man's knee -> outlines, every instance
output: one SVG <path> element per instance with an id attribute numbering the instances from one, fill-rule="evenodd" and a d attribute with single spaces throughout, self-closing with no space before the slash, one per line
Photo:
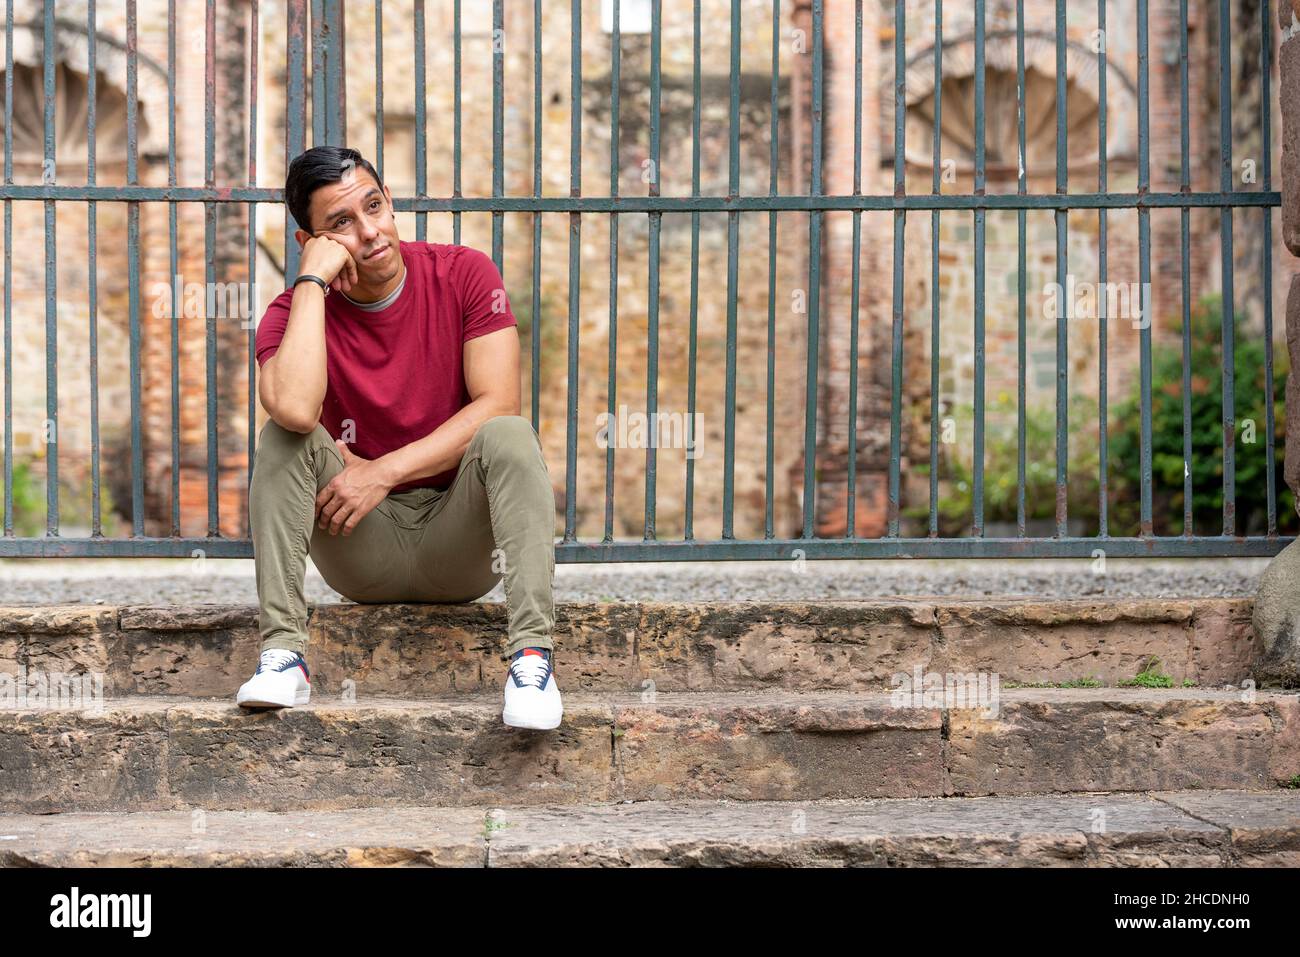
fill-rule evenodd
<path id="1" fill-rule="evenodd" d="M 260 431 L 254 459 L 253 482 L 258 485 L 284 473 L 298 474 L 300 468 L 310 469 L 320 480 L 321 475 L 331 477 L 344 467 L 342 456 L 326 429 L 319 422 L 311 432 L 300 433 L 285 428 L 269 418 Z"/>
<path id="2" fill-rule="evenodd" d="M 490 461 L 513 455 L 532 459 L 541 449 L 540 440 L 529 419 L 519 415 L 500 415 L 486 420 L 479 428 L 473 440 L 480 446 L 480 453 Z"/>
<path id="3" fill-rule="evenodd" d="M 305 433 L 294 431 L 286 428 L 269 417 L 259 432 L 257 447 L 259 451 L 264 443 L 275 443 L 296 446 L 311 442 L 318 442 L 323 438 L 333 443 L 327 431 L 322 424 L 318 422 L 312 431 Z"/>

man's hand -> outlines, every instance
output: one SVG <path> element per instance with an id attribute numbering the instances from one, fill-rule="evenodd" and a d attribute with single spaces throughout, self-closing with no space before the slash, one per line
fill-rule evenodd
<path id="1" fill-rule="evenodd" d="M 342 440 L 336 440 L 336 445 L 344 458 L 345 466 L 317 495 L 315 504 L 318 524 L 322 530 L 328 529 L 330 534 L 338 534 L 341 527 L 344 535 L 349 535 L 359 522 L 386 497 L 393 486 L 388 480 L 384 469 L 374 461 L 364 459 L 351 452 Z"/>
<path id="2" fill-rule="evenodd" d="M 333 289 L 346 293 L 359 281 L 356 262 L 347 248 L 335 240 L 325 235 L 311 237 L 302 248 L 298 275 L 309 274 L 318 276 L 330 285 Z"/>

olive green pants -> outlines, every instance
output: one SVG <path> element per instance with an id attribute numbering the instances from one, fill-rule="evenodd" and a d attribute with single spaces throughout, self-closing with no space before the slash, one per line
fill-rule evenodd
<path id="1" fill-rule="evenodd" d="M 555 500 L 539 439 L 530 422 L 522 416 L 497 416 L 484 422 L 471 441 L 448 489 L 417 488 L 389 495 L 361 519 L 349 535 L 320 528 L 315 509 L 316 496 L 346 465 L 332 437 L 319 422 L 311 433 L 295 433 L 268 419 L 259 436 L 250 490 L 250 516 L 259 603 L 262 650 L 281 648 L 304 653 L 308 638 L 304 580 L 308 553 L 329 586 L 356 603 L 462 603 L 481 597 L 503 579 L 508 611 L 508 637 L 502 659 L 525 647 L 552 648 Z"/>

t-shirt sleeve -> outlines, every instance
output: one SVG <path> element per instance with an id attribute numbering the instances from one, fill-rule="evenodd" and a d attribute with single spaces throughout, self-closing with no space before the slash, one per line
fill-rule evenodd
<path id="1" fill-rule="evenodd" d="M 489 255 L 467 246 L 458 258 L 456 266 L 461 294 L 463 331 L 462 342 L 517 324 L 510 305 L 499 270 Z"/>
<path id="2" fill-rule="evenodd" d="M 285 333 L 292 300 L 292 290 L 286 290 L 269 304 L 256 329 L 255 338 L 255 354 L 259 367 L 265 364 L 277 351 Z"/>

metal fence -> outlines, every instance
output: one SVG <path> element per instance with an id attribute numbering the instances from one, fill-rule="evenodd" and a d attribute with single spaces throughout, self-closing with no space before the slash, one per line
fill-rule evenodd
<path id="1" fill-rule="evenodd" d="M 1267 401 L 1268 530 L 1261 536 L 1238 535 L 1234 508 L 1233 209 L 1263 207 L 1266 377 L 1273 395 L 1270 208 L 1281 204 L 1271 182 L 1270 4 L 1261 0 L 1263 179 L 1259 190 L 1234 189 L 1230 72 L 1219 71 L 1221 185 L 1219 192 L 1193 192 L 1189 175 L 1187 1 L 1180 2 L 1182 188 L 1174 192 L 1151 191 L 1147 0 L 1137 0 L 1138 189 L 1134 194 L 1107 190 L 1106 49 L 1098 53 L 1100 167 L 1095 192 L 1068 192 L 1065 1 L 1056 0 L 1056 192 L 1028 193 L 1025 169 L 1025 29 L 1023 0 L 1016 3 L 1019 175 L 1016 193 L 986 192 L 984 0 L 974 3 L 975 189 L 966 195 L 942 194 L 939 121 L 944 56 L 933 56 L 936 103 L 933 189 L 919 194 L 905 191 L 906 15 L 904 0 L 896 1 L 894 47 L 894 189 L 892 195 L 862 193 L 859 167 L 850 195 L 827 195 L 823 189 L 824 0 L 811 1 L 811 180 L 807 194 L 780 195 L 777 183 L 780 0 L 772 0 L 771 131 L 772 178 L 768 195 L 740 195 L 739 123 L 742 4 L 731 3 L 729 184 L 726 195 L 700 195 L 700 1 L 694 3 L 693 187 L 689 196 L 661 196 L 656 176 L 645 195 L 619 195 L 616 174 L 602 196 L 582 181 L 582 110 L 572 110 L 570 196 L 541 195 L 542 138 L 533 137 L 534 195 L 507 196 L 504 189 L 504 68 L 501 44 L 493 45 L 492 195 L 461 196 L 461 0 L 455 0 L 455 189 L 450 197 L 426 193 L 425 32 L 423 0 L 414 0 L 416 195 L 395 198 L 397 210 L 417 213 L 417 239 L 424 240 L 428 213 L 451 213 L 459 243 L 462 212 L 492 214 L 492 257 L 501 265 L 505 214 L 533 214 L 534 263 L 540 258 L 542 214 L 568 214 L 570 283 L 580 289 L 583 216 L 646 216 L 650 236 L 647 417 L 658 407 L 660 229 L 664 215 L 691 217 L 692 234 L 689 416 L 695 412 L 700 214 L 727 213 L 727 320 L 724 488 L 720 539 L 694 538 L 693 460 L 686 463 L 685 536 L 675 541 L 656 537 L 656 449 L 646 449 L 644 537 L 639 542 L 613 539 L 613 446 L 606 449 L 605 536 L 581 541 L 576 534 L 575 476 L 578 434 L 579 296 L 568 303 L 566 505 L 557 561 L 933 557 L 1190 556 L 1270 555 L 1291 540 L 1277 534 L 1272 403 Z M 145 537 L 140 412 L 140 202 L 169 203 L 171 263 L 176 272 L 176 204 L 203 204 L 208 289 L 216 284 L 214 261 L 218 203 L 249 204 L 248 268 L 255 273 L 256 203 L 282 201 L 282 190 L 255 186 L 259 4 L 252 0 L 250 139 L 247 187 L 215 187 L 214 2 L 208 2 L 206 22 L 205 185 L 176 184 L 175 10 L 168 4 L 169 186 L 142 187 L 137 176 L 137 3 L 126 0 L 128 186 L 95 185 L 94 46 L 91 42 L 88 182 L 84 185 L 16 185 L 12 176 L 11 136 L 5 142 L 5 440 L 6 520 L 0 556 L 252 556 L 251 541 L 218 535 L 215 324 L 207 323 L 208 536 Z M 1141 330 L 1141 535 L 1112 538 L 1106 521 L 1106 319 L 1100 322 L 1101 530 L 1098 536 L 1070 537 L 1067 526 L 1069 356 L 1065 317 L 1056 319 L 1056 535 L 1045 539 L 1025 536 L 1025 223 L 1028 210 L 1054 211 L 1058 282 L 1066 283 L 1069 211 L 1096 210 L 1101 240 L 1100 277 L 1105 284 L 1107 211 L 1135 208 L 1139 219 L 1140 274 L 1146 296 L 1151 276 L 1151 209 L 1179 209 L 1182 229 L 1184 397 L 1190 389 L 1189 216 L 1193 208 L 1220 209 L 1224 303 L 1222 327 L 1223 521 L 1218 535 L 1191 533 L 1192 470 L 1185 469 L 1186 533 L 1156 536 L 1152 519 L 1151 324 Z M 87 202 L 90 218 L 92 417 L 95 385 L 95 212 L 98 202 L 126 203 L 128 217 L 133 535 L 115 539 L 99 534 L 99 438 L 93 429 L 94 535 L 83 539 L 59 536 L 58 443 L 48 441 L 47 535 L 25 539 L 13 533 L 11 224 L 13 201 L 44 203 L 48 418 L 58 423 L 55 321 L 59 288 L 53 229 L 56 203 Z M 814 534 L 823 218 L 827 210 L 853 213 L 853 350 L 849 416 L 857 419 L 857 313 L 862 213 L 892 210 L 894 250 L 887 535 L 855 538 L 856 429 L 849 429 L 848 534 L 832 538 Z M 733 536 L 739 232 L 741 217 L 767 217 L 774 257 L 778 214 L 807 214 L 809 224 L 806 398 L 803 438 L 803 528 L 797 537 L 776 538 L 772 520 L 774 297 L 768 299 L 766 535 L 749 540 Z M 969 212 L 973 228 L 975 307 L 971 317 L 974 337 L 973 535 L 947 538 L 938 533 L 940 306 L 932 296 L 929 535 L 900 537 L 900 495 L 904 320 L 904 239 L 908 218 L 929 212 L 933 223 L 933 283 L 938 284 L 939 213 Z M 1018 536 L 985 537 L 985 229 L 988 210 L 1015 210 L 1019 227 L 1019 387 Z M 339 0 L 288 0 L 286 157 L 306 149 L 309 83 L 312 143 L 345 142 L 344 4 Z M 54 162 L 54 36 L 61 25 L 51 0 L 44 5 L 44 158 Z M 657 169 L 660 156 L 661 2 L 651 3 L 650 159 Z M 620 3 L 613 0 L 611 140 L 617 158 L 619 131 Z M 856 146 L 862 152 L 863 43 L 862 0 L 856 0 Z M 582 6 L 572 6 L 572 101 L 582 102 Z M 534 0 L 535 126 L 542 124 L 541 0 Z M 534 320 L 528 348 L 532 367 L 531 417 L 538 424 L 540 323 Z M 1220 62 L 1231 61 L 1230 2 L 1219 0 Z M 375 0 L 375 70 L 383 71 L 382 0 Z M 377 87 L 377 166 L 383 170 L 383 83 Z M 13 130 L 13 76 L 6 71 L 5 130 Z M 943 2 L 935 5 L 935 48 L 943 49 Z M 1184 401 L 1184 457 L 1191 459 L 1191 417 Z M 504 0 L 492 3 L 494 34 L 504 30 Z M 6 50 L 11 64 L 14 23 L 11 4 L 6 17 Z M 610 345 L 609 412 L 615 411 L 615 363 Z M 617 277 L 619 247 L 613 230 L 609 254 L 611 277 Z M 539 276 L 532 275 L 532 316 L 540 316 Z M 286 241 L 285 272 L 296 273 L 297 250 Z M 248 333 L 249 382 L 255 381 L 252 329 Z M 173 461 L 180 453 L 173 398 Z M 94 0 L 84 30 L 96 37 Z M 1096 14 L 1105 30 L 1106 2 L 1099 0 Z M 254 421 L 254 397 L 250 386 L 247 414 Z M 286 238 L 296 228 L 286 211 Z M 173 397 L 182 386 L 173 372 Z"/>

